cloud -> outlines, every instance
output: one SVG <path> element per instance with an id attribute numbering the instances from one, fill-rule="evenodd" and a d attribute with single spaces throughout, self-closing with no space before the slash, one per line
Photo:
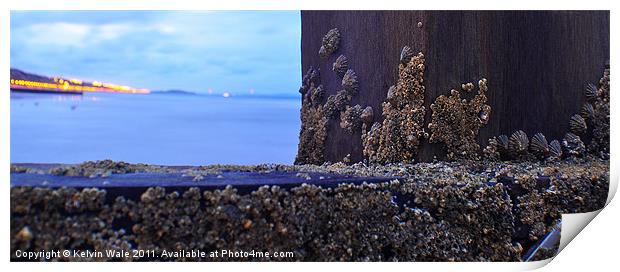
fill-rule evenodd
<path id="1" fill-rule="evenodd" d="M 22 35 L 28 37 L 28 39 L 23 39 L 24 43 L 43 46 L 45 45 L 58 46 L 70 46 L 82 44 L 85 42 L 86 38 L 90 31 L 90 25 L 59 22 L 58 23 L 48 24 L 34 24 L 28 27 L 18 30 L 19 32 L 15 35 Z"/>
<path id="2" fill-rule="evenodd" d="M 184 89 L 203 92 L 208 89 L 244 92 L 253 88 L 259 93 L 281 92 L 296 93 L 300 79 L 300 23 L 299 12 L 239 11 L 235 12 L 87 11 L 51 12 L 11 12 L 11 66 L 43 74 L 63 75 L 90 80 L 98 80 L 154 89 Z"/>

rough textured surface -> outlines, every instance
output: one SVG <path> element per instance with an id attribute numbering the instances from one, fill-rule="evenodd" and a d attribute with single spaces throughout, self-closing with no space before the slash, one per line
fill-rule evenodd
<path id="1" fill-rule="evenodd" d="M 401 63 L 398 67 L 399 71 L 399 76 L 395 86 L 390 87 L 385 101 L 382 105 L 383 122 L 372 126 L 369 131 L 363 131 L 362 138 L 364 150 L 364 156 L 369 162 L 378 163 L 390 163 L 395 162 L 414 163 L 421 139 L 424 138 L 424 119 L 426 111 L 424 106 L 425 90 L 424 83 L 425 59 L 423 54 L 411 55 L 409 47 L 404 47 L 401 54 Z"/>
<path id="2" fill-rule="evenodd" d="M 486 146 L 490 138 L 520 130 L 531 136 L 541 131 L 549 140 L 561 140 L 568 129 L 570 116 L 580 111 L 584 101 L 583 86 L 588 83 L 596 83 L 601 77 L 601 70 L 610 56 L 610 36 L 609 11 L 301 11 L 301 48 L 303 73 L 310 66 L 316 67 L 327 73 L 321 78 L 328 97 L 340 90 L 341 77 L 331 71 L 333 63 L 341 54 L 347 57 L 349 66 L 354 68 L 360 83 L 360 95 L 353 98 L 350 105 L 372 106 L 377 122 L 382 123 L 382 106 L 389 88 L 398 80 L 397 68 L 400 62 L 399 55 L 404 45 L 409 45 L 413 53 L 422 52 L 426 59 L 425 83 L 426 109 L 439 96 L 465 82 L 474 82 L 483 77 L 489 81 L 488 103 L 493 109 L 493 116 L 487 125 L 480 129 L 478 140 L 481 146 Z M 339 119 L 329 121 L 329 135 L 326 139 L 325 161 L 337 162 L 350 153 L 353 163 L 364 159 L 360 132 L 353 135 L 339 128 Z M 331 28 L 338 28 L 341 34 L 338 52 L 323 60 L 317 54 L 324 36 Z M 422 141 L 415 161 L 432 161 L 434 157 L 441 159 L 445 157 L 443 146 Z M 426 122 L 430 121 L 430 114 L 426 114 Z"/>
<path id="3" fill-rule="evenodd" d="M 321 105 L 324 93 L 320 84 L 320 72 L 312 67 L 307 72 L 304 77 L 299 91 L 302 95 L 303 100 L 300 112 L 301 125 L 297 155 L 295 159 L 295 164 L 318 164 L 324 162 L 325 143 L 325 139 L 327 135 L 326 129 L 327 119 L 325 116 L 323 106 Z"/>
<path id="4" fill-rule="evenodd" d="M 478 159 L 481 151 L 478 142 L 477 137 L 481 128 L 488 123 L 491 113 L 491 107 L 487 104 L 487 99 L 486 94 L 488 90 L 486 79 L 481 79 L 478 84 L 478 92 L 474 97 L 469 100 L 461 97 L 461 92 L 453 89 L 450 96 L 440 95 L 433 103 L 430 107 L 432 111 L 431 122 L 427 125 L 431 133 L 429 141 L 432 143 L 443 143 L 447 148 L 447 160 L 462 159 Z M 462 85 L 462 92 L 471 92 L 474 88 L 473 83 L 467 83 Z"/>
<path id="5" fill-rule="evenodd" d="M 322 40 L 322 44 L 319 50 L 319 56 L 322 58 L 326 58 L 333 53 L 338 50 L 338 46 L 340 41 L 340 34 L 337 28 L 333 28 L 335 29 L 330 29 L 325 35 Z"/>
<path id="6" fill-rule="evenodd" d="M 610 146 L 610 70 L 609 65 L 607 65 L 602 77 L 599 81 L 596 95 L 590 97 L 590 101 L 593 103 L 593 112 L 591 117 L 589 120 L 592 127 L 592 140 L 590 144 L 590 152 L 595 154 L 603 158 L 609 158 Z"/>
<path id="7" fill-rule="evenodd" d="M 341 120 L 340 127 L 346 130 L 350 133 L 360 130 L 362 125 L 362 114 L 364 110 L 360 105 L 356 105 L 352 107 L 347 105 L 345 111 L 340 114 Z"/>
<path id="8" fill-rule="evenodd" d="M 177 192 L 155 187 L 146 189 L 138 198 L 108 197 L 106 190 L 92 189 L 11 187 L 11 250 L 92 249 L 141 249 L 160 250 L 201 249 L 207 251 L 218 249 L 242 250 L 293 251 L 295 260 L 333 261 L 337 260 L 444 261 L 520 261 L 523 250 L 530 247 L 550 228 L 561 213 L 590 211 L 602 208 L 607 197 L 609 162 L 588 157 L 574 161 L 530 163 L 496 163 L 490 162 L 401 164 L 388 166 L 355 164 L 348 167 L 341 163 L 319 166 L 305 165 L 219 166 L 197 167 L 195 171 L 265 171 L 276 169 L 284 171 L 340 173 L 362 176 L 401 176 L 401 180 L 377 184 L 343 185 L 331 188 L 303 185 L 289 190 L 274 186 L 265 186 L 243 195 L 230 186 L 224 190 L 206 191 L 190 188 Z M 180 258 L 176 260 L 196 260 L 189 258 Z"/>

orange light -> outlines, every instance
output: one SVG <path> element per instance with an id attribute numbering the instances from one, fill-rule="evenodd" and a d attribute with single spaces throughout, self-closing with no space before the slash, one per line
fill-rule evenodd
<path id="1" fill-rule="evenodd" d="M 147 89 L 136 89 L 129 86 L 123 86 L 112 84 L 96 82 L 91 83 L 92 85 L 81 86 L 83 84 L 73 85 L 69 82 L 82 83 L 81 80 L 66 80 L 54 78 L 54 82 L 63 82 L 59 84 L 45 82 L 31 81 L 26 80 L 10 79 L 11 85 L 18 85 L 28 89 L 43 90 L 73 91 L 107 92 L 117 92 L 130 93 L 147 94 L 151 91 Z"/>

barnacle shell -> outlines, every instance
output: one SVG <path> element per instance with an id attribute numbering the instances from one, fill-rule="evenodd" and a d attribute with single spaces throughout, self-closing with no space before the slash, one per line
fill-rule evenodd
<path id="1" fill-rule="evenodd" d="M 596 86 L 593 84 L 589 83 L 586 85 L 585 92 L 586 98 L 590 101 L 596 101 L 598 97 L 598 90 Z"/>
<path id="2" fill-rule="evenodd" d="M 359 87 L 357 77 L 355 73 L 352 69 L 348 69 L 343 77 L 342 82 L 342 87 L 346 90 L 351 94 L 353 95 L 357 93 L 358 87 Z"/>
<path id="3" fill-rule="evenodd" d="M 15 238 L 16 240 L 21 241 L 28 241 L 32 240 L 33 236 L 32 232 L 28 226 L 25 226 L 18 232 Z"/>
<path id="4" fill-rule="evenodd" d="M 550 142 L 549 147 L 550 157 L 561 158 L 562 154 L 562 148 L 558 140 L 554 140 Z"/>
<path id="5" fill-rule="evenodd" d="M 594 109 L 591 103 L 587 102 L 582 106 L 581 113 L 582 118 L 591 119 L 594 117 Z"/>
<path id="6" fill-rule="evenodd" d="M 570 119 L 569 123 L 571 131 L 577 134 L 582 134 L 587 130 L 587 126 L 584 118 L 580 115 L 578 114 L 574 114 Z"/>
<path id="7" fill-rule="evenodd" d="M 468 92 L 473 90 L 475 87 L 475 85 L 473 83 L 469 82 L 470 83 L 465 83 L 461 85 L 461 89 Z"/>
<path id="8" fill-rule="evenodd" d="M 387 98 L 388 101 L 393 99 L 395 97 L 396 87 L 393 85 L 388 89 Z"/>
<path id="9" fill-rule="evenodd" d="M 342 77 L 346 72 L 348 69 L 348 62 L 347 58 L 343 55 L 340 55 L 333 64 L 332 66 L 332 70 Z"/>
<path id="10" fill-rule="evenodd" d="M 303 77 L 302 80 L 302 85 L 299 90 L 299 92 L 303 95 L 305 95 L 312 86 L 316 86 L 320 84 L 320 70 L 312 67 L 309 68 L 309 69 Z"/>
<path id="11" fill-rule="evenodd" d="M 491 111 L 491 107 L 488 105 L 482 105 L 480 112 L 478 113 L 478 117 L 480 121 L 482 124 L 486 124 L 488 123 Z"/>
<path id="12" fill-rule="evenodd" d="M 585 151 L 585 146 L 583 142 L 580 138 L 580 137 L 573 133 L 569 132 L 567 133 L 566 133 L 564 138 L 562 142 L 562 145 L 567 154 L 573 156 L 582 156 Z"/>
<path id="13" fill-rule="evenodd" d="M 531 140 L 530 149 L 533 153 L 539 157 L 546 157 L 550 151 L 548 143 L 545 136 L 541 133 L 536 133 L 532 138 Z"/>
<path id="14" fill-rule="evenodd" d="M 503 155 L 507 155 L 509 152 L 509 138 L 505 135 L 503 134 L 497 137 L 498 151 Z"/>
<path id="15" fill-rule="evenodd" d="M 362 112 L 361 117 L 362 121 L 368 126 L 372 126 L 370 125 L 372 124 L 374 115 L 373 110 L 371 106 L 367 106 Z"/>
<path id="16" fill-rule="evenodd" d="M 520 130 L 518 130 L 512 134 L 509 140 L 509 149 L 510 153 L 514 156 L 517 156 L 526 152 L 528 148 L 529 144 L 529 140 L 527 135 L 524 131 Z"/>
<path id="17" fill-rule="evenodd" d="M 322 87 L 322 85 L 321 85 L 316 88 L 311 88 L 310 93 L 310 102 L 311 102 L 313 106 L 317 107 L 323 98 L 324 98 L 325 92 Z"/>
<path id="18" fill-rule="evenodd" d="M 334 29 L 329 30 L 323 38 L 322 41 L 322 45 L 319 51 L 319 56 L 322 58 L 326 58 L 337 50 L 339 45 L 340 39 L 340 34 L 338 29 L 334 27 Z"/>
<path id="19" fill-rule="evenodd" d="M 402 50 L 401 49 L 400 60 L 402 64 L 404 64 L 408 63 L 415 54 L 414 53 L 412 49 L 408 46 L 404 46 Z"/>

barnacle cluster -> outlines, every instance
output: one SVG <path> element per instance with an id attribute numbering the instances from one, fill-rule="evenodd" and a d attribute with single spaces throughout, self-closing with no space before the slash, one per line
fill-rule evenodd
<path id="1" fill-rule="evenodd" d="M 352 96 L 345 90 L 340 90 L 334 95 L 330 95 L 327 100 L 324 106 L 323 106 L 325 117 L 330 119 L 335 117 L 338 113 L 346 109 L 346 107 L 352 98 Z"/>
<path id="2" fill-rule="evenodd" d="M 354 70 L 349 67 L 349 62 L 346 56 L 341 54 L 332 64 L 332 70 L 341 80 L 341 89 L 326 98 L 325 103 L 321 104 L 325 94 L 320 82 L 317 71 L 313 77 L 311 71 L 304 77 L 300 92 L 302 92 L 302 126 L 300 134 L 300 142 L 295 164 L 320 164 L 325 161 L 324 154 L 328 123 L 340 114 L 340 127 L 346 130 L 349 134 L 359 131 L 363 127 L 369 127 L 373 121 L 373 112 L 371 107 L 364 108 L 360 105 L 350 105 L 352 100 L 359 92 L 359 80 Z M 323 38 L 319 54 L 322 59 L 326 59 L 337 50 L 340 42 L 340 31 L 335 28 L 330 30 Z M 315 84 L 315 92 L 310 92 L 311 84 Z M 318 79 L 315 83 L 306 78 L 314 78 Z M 310 97 L 306 98 L 306 92 L 310 93 Z"/>
<path id="3" fill-rule="evenodd" d="M 605 68 L 602 78 L 598 81 L 598 87 L 591 84 L 586 88 L 586 98 L 589 100 L 584 105 L 582 109 L 582 116 L 590 123 L 592 139 L 588 147 L 589 152 L 597 155 L 603 158 L 609 158 L 610 146 L 610 69 L 608 65 Z"/>
<path id="4" fill-rule="evenodd" d="M 543 165 L 538 163 L 493 163 L 463 164 L 446 162 L 365 166 L 362 162 L 353 165 L 337 164 L 290 166 L 265 165 L 252 168 L 239 166 L 240 171 L 295 171 L 302 174 L 312 172 L 364 176 L 399 176 L 390 182 L 336 185 L 324 188 L 306 184 L 289 189 L 273 186 L 263 186 L 246 193 L 239 193 L 232 185 L 220 190 L 205 190 L 189 188 L 171 190 L 160 187 L 144 188 L 140 194 L 112 197 L 105 190 L 93 189 L 11 187 L 11 250 L 97 249 L 139 249 L 161 251 L 200 249 L 207 252 L 220 249 L 239 250 L 294 251 L 293 259 L 220 259 L 227 260 L 373 261 L 520 261 L 525 250 L 538 241 L 564 213 L 594 211 L 604 206 L 607 195 L 610 168 L 606 161 L 594 159 L 577 163 L 560 161 Z M 213 260 L 181 256 L 174 259 L 153 259 L 186 261 Z M 132 260 L 109 258 L 64 259 L 59 260 Z M 233 171 L 235 166 L 227 166 L 218 171 Z M 217 165 L 204 168 L 217 171 Z"/>
<path id="5" fill-rule="evenodd" d="M 424 83 L 425 59 L 423 54 L 419 53 L 414 56 L 406 45 L 401 52 L 401 63 L 399 67 L 399 77 L 397 83 L 388 90 L 387 98 L 383 105 L 383 122 L 374 124 L 362 135 L 363 143 L 363 152 L 370 162 L 386 163 L 395 162 L 414 162 L 420 141 L 424 136 L 424 118 L 426 110 L 423 104 L 425 91 Z"/>
<path id="6" fill-rule="evenodd" d="M 329 30 L 323 38 L 322 40 L 322 44 L 319 50 L 319 56 L 324 59 L 336 51 L 337 51 L 340 41 L 340 34 L 339 29 L 335 28 L 330 30 Z"/>
<path id="7" fill-rule="evenodd" d="M 486 104 L 487 100 L 486 93 L 488 89 L 486 79 L 481 79 L 478 84 L 479 91 L 471 100 L 462 99 L 458 90 L 452 90 L 450 96 L 440 95 L 431 106 L 432 113 L 431 122 L 427 125 L 431 133 L 429 141 L 432 143 L 445 143 L 447 150 L 447 159 L 451 160 L 459 158 L 470 159 L 477 159 L 479 156 L 479 151 L 480 147 L 476 138 L 481 127 L 488 123 L 491 112 L 491 107 Z M 462 91 L 471 92 L 473 88 L 473 83 L 467 83 L 462 85 Z"/>
<path id="8" fill-rule="evenodd" d="M 302 81 L 302 85 L 299 90 L 302 96 L 302 106 L 300 111 L 301 125 L 297 155 L 295 161 L 296 164 L 306 164 L 310 163 L 319 164 L 324 161 L 324 157 L 325 139 L 327 135 L 327 118 L 325 117 L 323 105 L 321 104 L 324 94 L 320 81 L 320 71 L 311 67 L 304 76 Z"/>
<path id="9" fill-rule="evenodd" d="M 28 168 L 12 164 L 11 163 L 10 169 L 10 173 L 26 173 L 28 170 Z"/>
<path id="10" fill-rule="evenodd" d="M 486 159 L 495 161 L 500 160 L 533 160 L 537 159 L 544 160 L 557 160 L 561 158 L 563 153 L 559 140 L 548 141 L 545 135 L 539 132 L 533 135 L 531 139 L 529 139 L 527 134 L 521 130 L 516 130 L 510 137 L 503 135 L 489 139 L 489 143 L 483 152 Z"/>
<path id="11" fill-rule="evenodd" d="M 565 134 L 565 136 L 562 141 L 562 146 L 565 151 L 566 154 L 572 156 L 583 156 L 586 150 L 585 145 L 579 136 L 573 133 L 569 132 Z"/>
<path id="12" fill-rule="evenodd" d="M 513 210 L 518 220 L 515 223 L 517 238 L 523 239 L 528 245 L 542 239 L 556 224 L 544 223 L 561 219 L 562 213 L 579 213 L 591 211 L 597 207 L 603 207 L 607 198 L 608 184 L 600 183 L 601 178 L 607 180 L 609 175 L 608 170 L 608 165 L 604 160 L 590 164 L 586 167 L 572 162 L 551 164 L 537 168 L 533 171 L 526 171 L 522 169 L 502 174 L 506 176 L 513 176 L 515 181 L 509 183 L 510 192 L 515 200 Z"/>
<path id="13" fill-rule="evenodd" d="M 332 66 L 332 69 L 338 76 L 343 77 L 344 75 L 348 70 L 349 69 L 348 62 L 347 58 L 343 55 L 340 55 L 335 61 Z"/>
<path id="14" fill-rule="evenodd" d="M 11 222 L 11 250 L 19 249 L 26 250 L 32 249 L 41 250 L 82 249 L 88 248 L 98 250 L 114 249 L 118 250 L 122 249 L 129 250 L 131 246 L 130 242 L 132 238 L 124 229 L 114 229 L 109 227 L 115 219 L 116 215 L 106 203 L 106 191 L 93 188 L 78 190 L 71 188 L 62 188 L 56 189 L 24 187 L 12 187 L 11 192 L 11 212 L 13 216 Z M 73 261 L 107 260 L 107 258 L 66 258 Z"/>
<path id="15" fill-rule="evenodd" d="M 87 177 L 108 176 L 112 174 L 120 174 L 142 172 L 148 171 L 151 172 L 164 172 L 168 170 L 163 167 L 143 164 L 133 164 L 121 161 L 102 160 L 98 161 L 87 161 L 81 164 L 69 165 L 65 165 L 53 168 L 49 170 L 50 174 L 62 176 L 78 176 Z"/>
<path id="16" fill-rule="evenodd" d="M 341 85 L 351 96 L 355 96 L 357 93 L 359 88 L 359 84 L 357 79 L 357 75 L 355 73 L 352 69 L 348 69 L 343 76 Z"/>
<path id="17" fill-rule="evenodd" d="M 502 135 L 489 139 L 489 144 L 484 150 L 485 158 L 491 160 L 527 160 L 535 158 L 556 160 L 565 157 L 583 157 L 589 152 L 604 159 L 609 159 L 609 67 L 607 66 L 597 88 L 594 84 L 587 84 L 585 90 L 585 96 L 588 101 L 583 104 L 580 112 L 570 117 L 569 122 L 569 130 L 562 139 L 549 142 L 542 133 L 536 133 L 529 142 L 526 132 L 518 130 L 509 137 Z M 587 147 L 582 138 L 592 138 Z"/>
<path id="18" fill-rule="evenodd" d="M 346 110 L 340 115 L 341 119 L 340 123 L 340 127 L 346 130 L 347 132 L 352 133 L 361 129 L 362 123 L 362 115 L 364 110 L 359 104 L 352 107 L 350 106 L 346 106 Z"/>
<path id="19" fill-rule="evenodd" d="M 358 94 L 359 86 L 356 74 L 352 69 L 348 69 L 344 74 L 341 85 L 343 89 L 339 91 L 334 95 L 330 95 L 327 99 L 326 103 L 323 107 L 325 117 L 329 119 L 333 118 L 340 112 L 344 112 L 350 102 L 354 96 Z"/>

